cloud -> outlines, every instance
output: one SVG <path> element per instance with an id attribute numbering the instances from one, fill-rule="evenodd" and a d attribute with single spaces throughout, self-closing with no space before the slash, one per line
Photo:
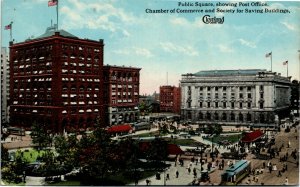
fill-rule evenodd
<path id="1" fill-rule="evenodd" d="M 131 35 L 125 28 L 124 30 L 124 25 L 134 23 L 135 18 L 131 15 L 123 10 L 122 8 L 118 8 L 114 7 L 113 3 L 103 2 L 100 1 L 96 3 L 90 2 L 92 1 L 83 3 L 82 1 L 76 0 L 69 0 L 69 3 L 73 6 L 62 6 L 60 9 L 60 13 L 64 16 L 63 20 L 62 25 L 65 29 L 79 29 L 83 28 L 92 29 L 98 29 L 111 32 L 111 34 L 116 32 L 120 32 L 123 36 L 127 37 Z"/>
<path id="2" fill-rule="evenodd" d="M 228 46 L 227 46 L 223 44 L 219 44 L 218 47 L 220 51 L 226 53 L 230 53 L 234 52 L 234 50 Z"/>
<path id="3" fill-rule="evenodd" d="M 133 55 L 140 56 L 148 58 L 152 57 L 153 55 L 150 50 L 143 48 L 135 47 L 131 47 L 131 48 L 116 50 L 113 51 L 113 53 L 121 55 L 127 55 L 127 56 L 131 55 L 131 56 Z"/>
<path id="4" fill-rule="evenodd" d="M 178 54 L 184 54 L 190 56 L 197 56 L 199 55 L 198 51 L 197 51 L 190 46 L 185 46 L 179 45 L 169 42 L 161 42 L 160 45 L 164 51 L 171 53 Z"/>
<path id="5" fill-rule="evenodd" d="M 247 41 L 243 39 L 239 39 L 239 41 L 242 45 L 252 48 L 256 48 L 256 44 L 253 42 Z"/>
<path id="6" fill-rule="evenodd" d="M 287 29 L 288 29 L 292 31 L 294 31 L 298 30 L 297 26 L 293 24 L 283 21 L 279 23 L 283 24 Z"/>

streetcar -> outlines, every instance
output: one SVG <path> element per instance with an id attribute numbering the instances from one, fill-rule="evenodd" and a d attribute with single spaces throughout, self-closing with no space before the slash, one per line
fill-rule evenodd
<path id="1" fill-rule="evenodd" d="M 251 166 L 250 161 L 244 160 L 240 160 L 233 165 L 229 166 L 221 176 L 221 184 L 219 185 L 236 185 L 244 178 L 250 174 L 251 170 Z"/>

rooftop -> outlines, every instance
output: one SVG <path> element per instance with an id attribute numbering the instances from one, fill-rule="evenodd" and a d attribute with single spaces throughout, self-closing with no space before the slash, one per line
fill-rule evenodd
<path id="1" fill-rule="evenodd" d="M 61 36 L 74 38 L 78 38 L 77 36 L 73 35 L 70 33 L 64 30 L 57 30 L 56 28 L 56 24 L 54 24 L 54 25 L 47 28 L 44 34 L 41 35 L 35 38 L 36 39 L 43 38 L 47 37 L 52 36 L 56 33 L 54 32 L 59 32 Z"/>
<path id="2" fill-rule="evenodd" d="M 245 69 L 243 70 L 214 70 L 200 71 L 194 74 L 194 76 L 220 76 L 237 75 L 255 75 L 259 73 L 257 72 L 264 72 L 267 70 L 265 69 Z"/>

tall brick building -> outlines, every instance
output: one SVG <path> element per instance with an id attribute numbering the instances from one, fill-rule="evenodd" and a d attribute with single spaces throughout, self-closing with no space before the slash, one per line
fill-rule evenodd
<path id="1" fill-rule="evenodd" d="M 103 53 L 104 45 L 103 40 L 96 41 L 85 39 L 81 39 L 63 30 L 55 30 L 55 27 L 49 27 L 44 34 L 34 39 L 27 40 L 23 42 L 10 45 L 10 83 L 11 87 L 10 92 L 11 104 L 10 102 L 11 125 L 30 128 L 34 121 L 46 124 L 49 128 L 55 132 L 59 132 L 85 129 L 93 126 L 96 118 L 104 119 L 103 86 Z"/>
<path id="2" fill-rule="evenodd" d="M 180 110 L 181 100 L 181 91 L 180 87 L 178 87 L 166 85 L 167 86 L 160 86 L 160 112 L 170 112 L 180 114 L 181 108 Z"/>
<path id="3" fill-rule="evenodd" d="M 124 123 L 135 122 L 138 120 L 139 114 L 138 106 L 139 100 L 139 86 L 140 68 L 119 66 L 112 66 L 108 65 L 104 67 L 104 95 L 106 115 L 106 122 L 110 125 L 112 125 Z"/>

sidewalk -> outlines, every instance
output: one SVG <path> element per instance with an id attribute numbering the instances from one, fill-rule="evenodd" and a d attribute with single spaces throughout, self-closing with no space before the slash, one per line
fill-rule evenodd
<path id="1" fill-rule="evenodd" d="M 165 162 L 172 165 L 164 172 L 166 173 L 162 172 L 160 174 L 160 180 L 157 180 L 155 175 L 151 177 L 141 180 L 138 181 L 138 185 L 144 185 L 148 184 L 146 182 L 147 179 L 151 181 L 151 184 L 149 185 L 159 185 L 163 186 L 165 182 L 166 186 L 167 185 L 187 185 L 193 181 L 194 180 L 193 169 L 194 168 L 196 168 L 197 174 L 197 178 L 201 177 L 200 176 L 200 164 L 195 165 L 195 162 L 193 163 L 191 168 L 191 172 L 189 174 L 187 168 L 190 162 L 190 160 L 184 160 L 184 164 L 185 165 L 181 166 L 177 164 L 177 166 L 174 165 L 174 162 Z M 165 177 L 168 173 L 169 174 L 170 180 L 167 180 L 165 181 Z M 203 167 L 204 170 L 207 170 L 207 164 L 204 164 Z M 177 169 L 179 173 L 179 177 L 177 179 L 176 177 L 176 173 Z M 211 172 L 212 171 L 213 171 L 217 168 L 212 168 Z M 127 185 L 136 185 L 133 183 L 129 184 Z"/>

